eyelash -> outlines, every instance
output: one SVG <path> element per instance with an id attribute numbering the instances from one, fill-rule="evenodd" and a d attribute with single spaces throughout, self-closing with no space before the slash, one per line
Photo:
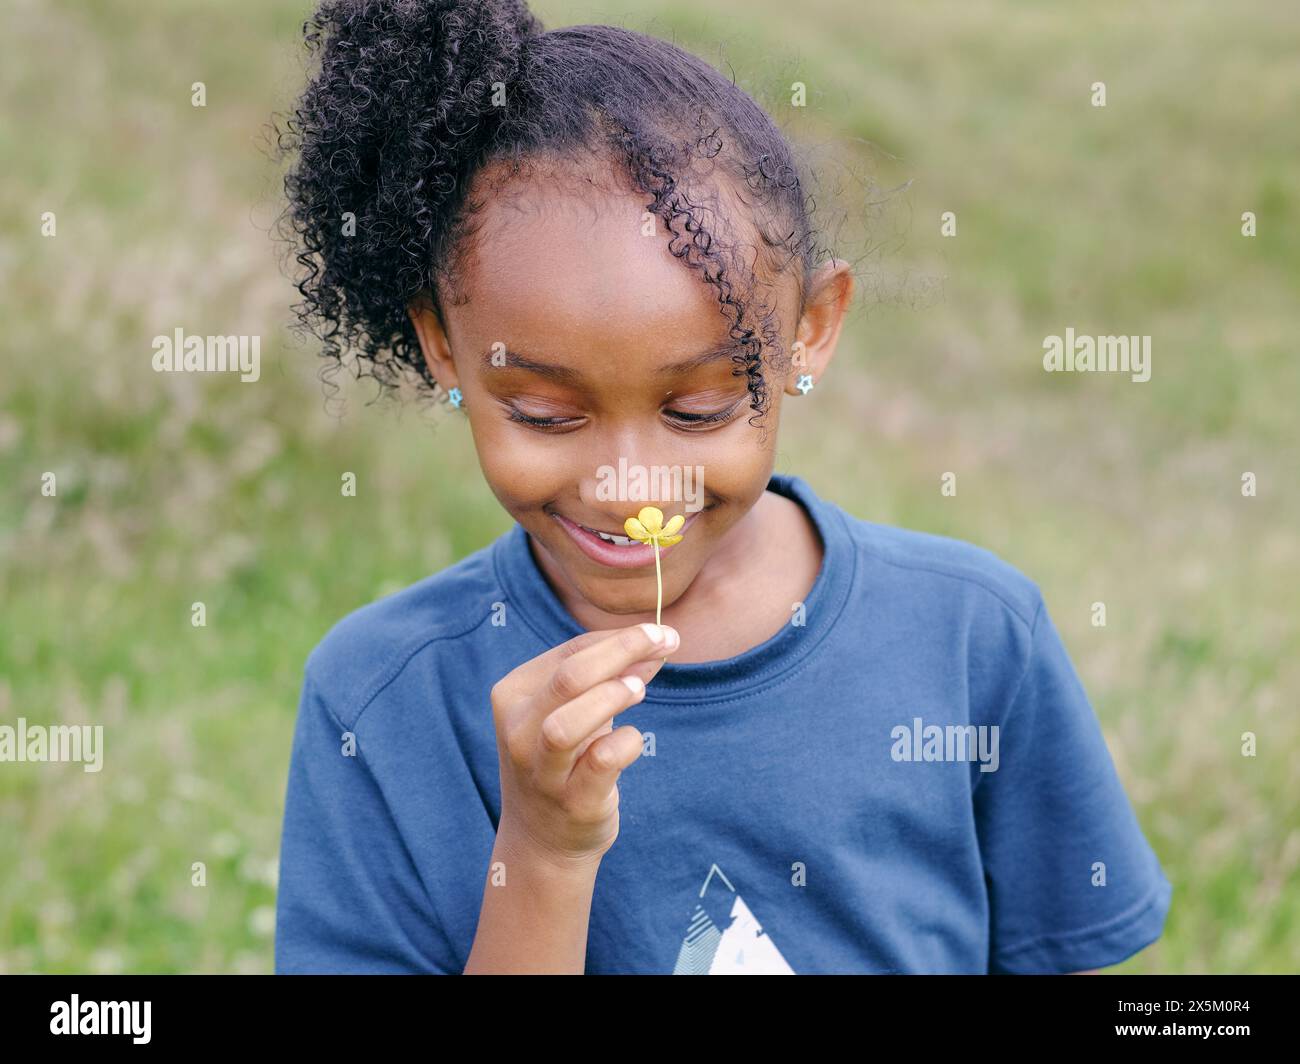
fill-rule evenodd
<path id="1" fill-rule="evenodd" d="M 672 415 L 681 422 L 678 427 L 701 425 L 715 425 L 727 423 L 735 416 L 743 400 L 738 400 L 733 406 L 723 411 L 707 415 L 685 415 L 680 412 Z M 568 422 L 576 419 L 552 418 L 533 418 L 512 407 L 508 407 L 510 412 L 508 419 L 544 431 L 553 431 L 566 426 Z M 688 427 L 685 431 L 694 431 Z"/>

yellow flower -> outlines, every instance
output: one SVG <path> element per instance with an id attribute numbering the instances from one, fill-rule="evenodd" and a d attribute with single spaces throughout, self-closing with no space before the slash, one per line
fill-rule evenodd
<path id="1" fill-rule="evenodd" d="M 660 623 L 662 604 L 662 578 L 659 557 L 659 548 L 673 545 L 684 538 L 676 532 L 685 524 L 685 518 L 681 515 L 677 515 L 670 519 L 667 525 L 663 525 L 663 513 L 657 507 L 643 507 L 636 517 L 629 517 L 624 524 L 625 531 L 629 538 L 651 545 L 655 548 L 656 575 L 658 594 L 656 613 L 656 624 Z"/>
<path id="2" fill-rule="evenodd" d="M 630 517 L 625 522 L 625 532 L 631 538 L 647 544 L 656 543 L 660 546 L 670 546 L 680 541 L 684 537 L 675 534 L 684 524 L 685 520 L 682 515 L 677 515 L 670 519 L 667 525 L 663 526 L 663 513 L 656 507 L 644 507 L 636 517 Z"/>

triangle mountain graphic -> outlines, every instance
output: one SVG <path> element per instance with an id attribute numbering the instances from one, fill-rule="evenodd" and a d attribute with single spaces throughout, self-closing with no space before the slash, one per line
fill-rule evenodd
<path id="1" fill-rule="evenodd" d="M 679 952 L 673 975 L 795 974 L 744 901 L 717 865 L 713 864 L 699 893 L 699 900 Z"/>

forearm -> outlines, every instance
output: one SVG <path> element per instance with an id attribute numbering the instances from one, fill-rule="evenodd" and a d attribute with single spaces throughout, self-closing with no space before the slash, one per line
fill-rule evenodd
<path id="1" fill-rule="evenodd" d="M 504 829 L 498 833 L 485 886 L 478 925 L 464 974 L 584 974 L 591 901 L 599 863 L 598 859 L 569 863 L 542 856 Z"/>

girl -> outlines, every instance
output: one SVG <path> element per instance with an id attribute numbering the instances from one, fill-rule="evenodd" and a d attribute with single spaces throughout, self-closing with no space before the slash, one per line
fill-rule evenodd
<path id="1" fill-rule="evenodd" d="M 978 547 L 855 519 L 793 475 L 774 475 L 776 429 L 783 401 L 811 402 L 824 385 L 854 286 L 848 267 L 818 247 L 798 166 L 773 121 L 725 76 L 671 44 L 620 28 L 584 25 L 546 32 L 517 0 L 327 0 L 306 29 L 320 63 L 289 124 L 288 218 L 301 245 L 300 313 L 332 359 L 354 353 L 387 386 L 413 375 L 464 414 L 489 488 L 516 522 L 508 533 L 454 566 L 344 618 L 309 656 L 294 742 L 283 831 L 275 963 L 279 972 L 851 973 L 1074 972 L 1118 963 L 1160 936 L 1172 890 L 1135 820 L 1088 702 L 1034 583 Z M 649 503 L 681 522 L 680 541 L 659 548 L 630 539 L 625 522 Z"/>

